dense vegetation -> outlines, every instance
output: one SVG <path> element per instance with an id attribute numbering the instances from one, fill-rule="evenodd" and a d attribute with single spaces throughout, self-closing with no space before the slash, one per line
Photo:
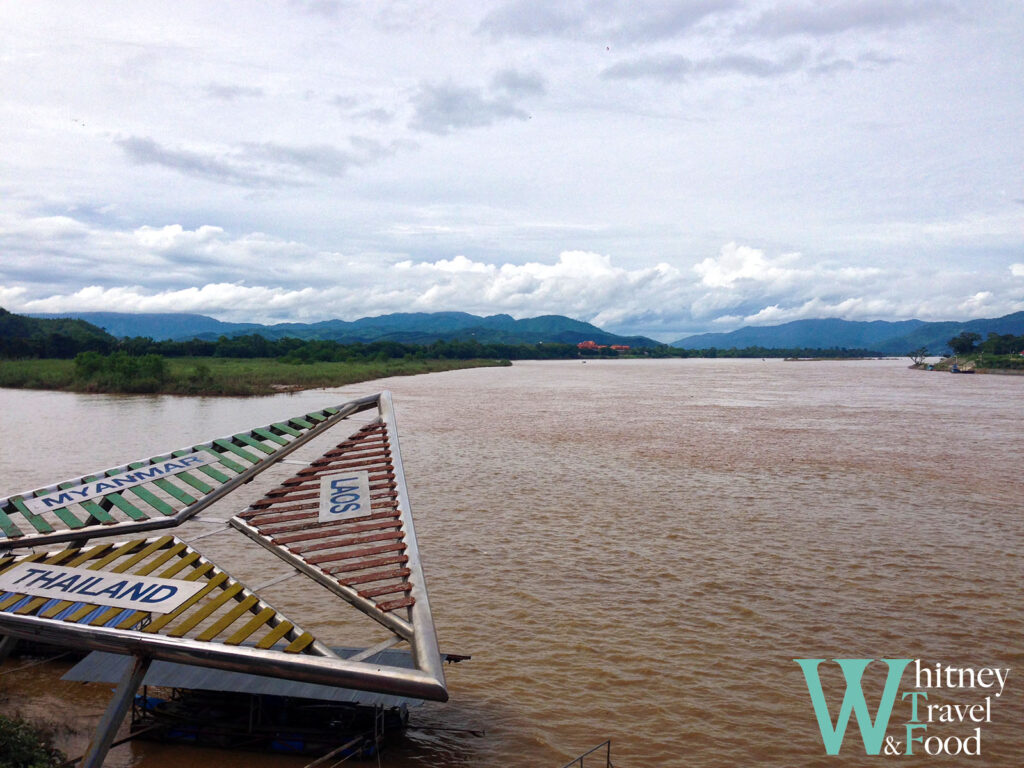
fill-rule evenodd
<path id="1" fill-rule="evenodd" d="M 10 359 L 25 358 L 70 358 L 83 351 L 110 352 L 116 347 L 117 340 L 102 330 L 82 320 L 62 319 L 45 320 L 16 315 L 0 307 L 0 358 Z"/>
<path id="2" fill-rule="evenodd" d="M 981 338 L 979 333 L 965 332 L 949 340 L 948 344 L 955 354 L 966 355 L 977 353 L 992 355 L 1018 355 L 1024 351 L 1024 335 L 1017 336 L 1006 334 L 989 333 L 987 339 L 979 344 Z"/>
<path id="3" fill-rule="evenodd" d="M 1024 370 L 1024 357 L 1019 353 L 1024 352 L 1024 335 L 1020 335 L 989 333 L 987 339 L 982 342 L 979 334 L 971 332 L 964 332 L 949 340 L 949 346 L 955 353 L 958 364 L 962 366 L 968 365 L 976 370 Z"/>
<path id="4" fill-rule="evenodd" d="M 34 727 L 23 720 L 0 715 L 0 768 L 49 768 L 64 765 L 67 759 L 61 752 L 53 747 L 49 736 L 41 730 Z"/>
<path id="5" fill-rule="evenodd" d="M 144 337 L 117 339 L 81 320 L 43 319 L 19 316 L 0 310 L 0 386 L 102 392 L 243 395 L 316 387 L 339 386 L 369 379 L 487 365 L 508 365 L 509 361 L 630 356 L 667 357 L 727 357 L 848 358 L 874 356 L 873 351 L 860 349 L 770 349 L 762 347 L 689 350 L 665 346 L 618 351 L 608 346 L 585 350 L 569 343 L 507 344 L 464 340 L 441 340 L 421 345 L 388 341 L 345 344 L 334 341 L 291 338 L 268 339 L 254 333 L 212 340 L 158 341 Z"/>
<path id="6" fill-rule="evenodd" d="M 495 359 L 502 360 L 537 359 L 569 359 L 589 356 L 714 357 L 871 357 L 879 354 L 868 349 L 810 348 L 775 349 L 759 346 L 724 349 L 711 348 L 690 350 L 666 346 L 637 348 L 621 352 L 607 347 L 582 351 L 576 344 L 552 342 L 535 344 L 483 343 L 475 339 L 441 340 L 420 344 L 380 341 L 347 344 L 328 340 L 305 340 L 291 337 L 271 339 L 255 334 L 221 337 L 216 340 L 157 341 L 144 337 L 118 339 L 83 321 L 22 317 L 0 309 L 0 358 L 11 359 L 41 358 L 70 359 L 83 352 L 107 355 L 122 353 L 134 359 L 155 355 L 165 358 L 198 358 L 275 359 L 288 363 L 379 361 L 396 359 L 443 360 Z M 113 368 L 156 366 L 154 361 L 130 363 L 120 356 L 109 364 Z M 82 364 L 91 371 L 97 363 L 94 356 Z"/>
<path id="7" fill-rule="evenodd" d="M 195 395 L 256 395 L 303 389 L 340 386 L 394 376 L 422 374 L 472 367 L 508 365 L 507 361 L 485 360 L 423 360 L 398 358 L 380 361 L 320 362 L 307 365 L 296 365 L 269 358 L 256 359 L 216 358 L 166 358 L 156 355 L 133 357 L 122 351 L 107 356 L 84 353 L 74 360 L 58 359 L 4 361 L 0 366 L 0 387 L 48 389 L 103 393 L 149 393 Z"/>

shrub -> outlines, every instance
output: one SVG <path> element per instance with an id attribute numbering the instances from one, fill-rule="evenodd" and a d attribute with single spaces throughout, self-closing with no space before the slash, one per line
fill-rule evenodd
<path id="1" fill-rule="evenodd" d="M 21 719 L 7 717 L 0 715 L 0 768 L 51 768 L 62 765 L 67 759 L 63 753 L 53 747 L 50 736 Z"/>

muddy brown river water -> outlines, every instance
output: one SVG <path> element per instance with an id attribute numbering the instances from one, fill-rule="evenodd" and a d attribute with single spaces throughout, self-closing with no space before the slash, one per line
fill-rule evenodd
<path id="1" fill-rule="evenodd" d="M 1018 767 L 1024 759 L 1024 514 L 1024 378 L 909 371 L 905 361 L 794 362 L 750 360 L 519 362 L 511 368 L 479 369 L 388 380 L 337 389 L 241 400 L 98 396 L 1 390 L 0 407 L 5 440 L 0 450 L 0 492 L 6 495 L 342 402 L 386 387 L 393 392 L 410 495 L 441 648 L 473 658 L 447 669 L 451 702 L 414 709 L 411 720 L 423 726 L 484 731 L 415 729 L 383 757 L 383 766 L 522 766 L 554 768 L 609 737 L 615 766 L 809 766 L 948 765 Z M 926 703 L 964 706 L 989 700 L 990 722 L 933 722 L 917 735 L 965 738 L 980 728 L 981 755 L 952 758 L 924 755 L 867 757 L 853 717 L 839 758 L 826 755 L 805 679 L 795 658 L 917 658 L 926 666 L 1010 669 L 1002 695 L 983 687 L 931 689 Z M 109 686 L 60 683 L 61 661 L 19 671 L 17 658 L 4 664 L 0 692 L 4 711 L 18 710 L 53 723 L 66 750 L 79 753 L 109 697 Z M 134 743 L 113 750 L 109 765 L 300 767 L 303 759 Z M 370 641 L 332 602 L 313 600 L 293 580 L 268 597 L 341 643 Z M 821 682 L 834 718 L 845 689 L 837 664 L 821 664 Z M 869 665 L 862 685 L 873 717 L 884 682 L 884 663 Z M 912 700 L 896 700 L 886 734 L 904 743 Z M 213 557 L 242 557 L 226 533 L 196 543 Z M 242 558 L 238 576 L 257 578 L 269 565 Z M 914 690 L 913 664 L 903 676 L 901 691 Z M 349 431 L 340 425 L 326 442 L 339 442 Z"/>

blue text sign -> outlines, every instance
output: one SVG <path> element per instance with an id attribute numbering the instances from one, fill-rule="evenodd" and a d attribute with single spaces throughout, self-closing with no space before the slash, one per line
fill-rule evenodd
<path id="1" fill-rule="evenodd" d="M 337 473 L 322 476 L 320 480 L 319 511 L 318 522 L 333 522 L 371 515 L 369 476 L 365 470 Z"/>
<path id="2" fill-rule="evenodd" d="M 23 504 L 32 512 L 37 514 L 100 497 L 106 494 L 119 491 L 161 478 L 175 475 L 200 466 L 214 463 L 218 460 L 212 454 L 196 453 L 178 458 L 156 462 L 151 465 L 130 470 L 117 475 L 101 477 L 94 481 L 58 490 L 46 495 L 24 499 Z"/>
<path id="3" fill-rule="evenodd" d="M 0 590 L 34 596 L 159 613 L 166 613 L 172 611 L 203 588 L 206 582 L 186 581 L 108 572 L 32 562 L 18 564 L 0 575 Z"/>

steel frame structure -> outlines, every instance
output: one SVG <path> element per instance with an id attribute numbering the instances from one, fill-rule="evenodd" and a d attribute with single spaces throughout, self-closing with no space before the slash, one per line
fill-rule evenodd
<path id="1" fill-rule="evenodd" d="M 0 574 L 24 562 L 91 568 L 104 575 L 154 576 L 205 583 L 204 588 L 171 614 L 157 615 L 70 596 L 64 600 L 16 590 L 0 591 L 0 635 L 130 655 L 136 660 L 119 685 L 93 739 L 84 766 L 100 767 L 116 730 L 151 661 L 161 660 L 445 702 L 448 695 L 413 524 L 390 392 L 386 391 L 329 409 L 0 500 Z M 106 536 L 177 526 L 353 414 L 377 407 L 379 418 L 285 483 L 306 488 L 341 455 L 345 467 L 358 466 L 361 458 L 389 470 L 374 475 L 371 515 L 340 523 L 319 521 L 308 492 L 289 504 L 291 547 L 274 536 L 275 527 L 260 524 L 257 505 L 231 518 L 230 525 L 394 633 L 389 640 L 345 660 L 281 615 L 255 592 L 228 575 L 193 547 L 171 536 L 110 544 Z M 155 478 L 153 485 L 161 490 L 136 494 L 159 512 L 159 517 L 129 513 L 130 520 L 118 520 L 110 511 L 138 509 L 121 498 L 119 489 L 58 509 L 44 517 L 27 508 L 24 501 L 54 495 L 198 452 L 216 455 L 221 465 L 199 478 L 183 478 L 200 496 L 182 492 L 180 476 Z M 410 644 L 415 669 L 364 662 L 376 651 L 402 642 Z M 306 556 L 293 545 L 295 539 L 312 540 L 328 555 Z M 380 570 L 379 549 L 401 563 L 398 569 Z M 325 557 L 341 561 L 340 576 L 321 565 Z M 179 499 L 178 510 L 152 502 L 160 497 Z M 268 493 L 267 507 L 290 489 Z M 388 539 L 382 547 L 363 546 L 366 540 Z M 225 639 L 215 638 L 240 622 L 242 626 Z M 18 516 L 34 530 L 26 534 L 15 521 Z M 63 550 L 39 550 L 43 545 L 68 544 Z M 392 593 L 404 595 L 396 599 L 377 599 Z M 241 644 L 261 636 L 254 646 Z"/>

